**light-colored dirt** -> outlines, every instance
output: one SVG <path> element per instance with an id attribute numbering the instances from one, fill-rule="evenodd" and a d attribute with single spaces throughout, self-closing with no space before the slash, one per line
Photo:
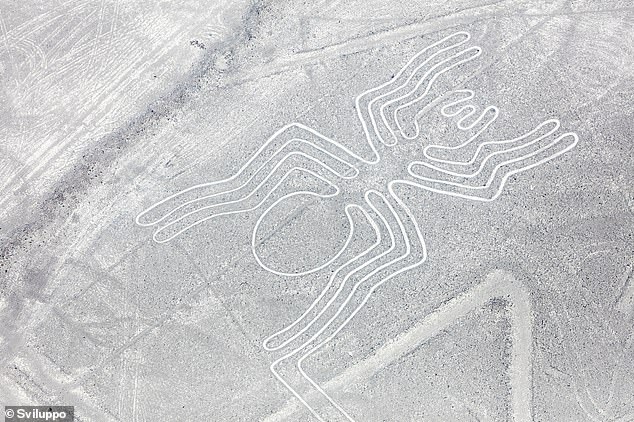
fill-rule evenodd
<path id="1" fill-rule="evenodd" d="M 262 343 L 280 331 L 293 341 L 306 338 L 329 339 L 299 360 L 282 359 L 278 372 L 330 420 L 388 421 L 581 421 L 634 421 L 634 292 L 632 270 L 634 251 L 633 159 L 634 13 L 627 1 L 496 1 L 458 0 L 446 2 L 300 1 L 268 2 L 121 1 L 0 2 L 0 404 L 74 404 L 80 421 L 319 420 L 273 375 L 269 366 L 286 354 Z M 259 220 L 268 203 L 247 212 L 222 215 L 190 227 L 162 244 L 152 240 L 158 226 L 142 227 L 134 221 L 150 205 L 191 186 L 231 178 L 281 128 L 295 122 L 336 143 L 319 146 L 348 160 L 347 150 L 368 158 L 372 153 L 354 98 L 390 80 L 420 50 L 457 31 L 467 31 L 483 54 L 456 70 L 462 76 L 438 82 L 440 87 L 474 91 L 471 101 L 479 110 L 494 104 L 501 112 L 482 141 L 512 139 L 553 118 L 560 121 L 558 131 L 578 134 L 574 149 L 515 175 L 506 167 L 495 170 L 509 178 L 481 194 L 488 202 L 429 181 L 389 186 L 412 161 L 425 161 L 425 145 L 451 143 L 464 134 L 448 116 L 434 109 L 419 119 L 417 136 L 382 155 L 380 171 L 368 164 L 363 177 L 339 182 L 346 196 L 328 196 L 328 177 L 319 164 L 295 153 L 278 173 L 297 166 L 321 177 L 292 173 L 277 192 L 319 191 L 324 198 L 294 197 Z M 307 312 L 326 286 L 347 288 L 335 272 L 353 257 L 386 245 L 394 234 L 392 253 L 409 258 L 383 267 L 380 259 L 350 275 L 355 282 L 368 276 L 348 302 L 337 296 L 323 314 L 335 322 L 320 334 L 320 319 L 300 333 L 282 331 Z M 362 197 L 370 188 L 387 198 Z M 494 172 L 495 161 L 482 172 Z"/>

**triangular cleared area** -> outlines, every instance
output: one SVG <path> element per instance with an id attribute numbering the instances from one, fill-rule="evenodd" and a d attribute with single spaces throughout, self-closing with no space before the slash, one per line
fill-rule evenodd
<path id="1" fill-rule="evenodd" d="M 485 420 L 507 420 L 510 410 L 508 369 L 510 362 L 510 321 L 509 302 L 503 299 L 492 299 L 480 308 L 472 310 L 436 335 L 423 341 L 413 350 L 382 369 L 369 379 L 352 384 L 340 396 L 348 409 L 358 408 L 355 419 L 361 421 L 458 421 Z"/>
<path id="2" fill-rule="evenodd" d="M 323 388 L 331 393 L 342 392 L 339 396 L 357 420 L 380 421 L 397 420 L 401 421 L 440 420 L 471 420 L 479 418 L 522 422 L 531 420 L 532 382 L 532 314 L 529 296 L 511 274 L 501 271 L 495 271 L 487 276 L 484 282 L 443 304 L 408 330 L 380 348 L 372 355 L 348 368 L 341 374 L 324 384 Z M 286 415 L 294 413 L 290 404 L 279 412 Z M 477 365 L 481 368 L 470 368 Z"/>

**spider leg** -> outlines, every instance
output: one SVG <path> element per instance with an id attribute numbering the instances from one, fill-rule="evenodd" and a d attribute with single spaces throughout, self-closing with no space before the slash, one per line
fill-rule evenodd
<path id="1" fill-rule="evenodd" d="M 470 34 L 462 31 L 450 35 L 425 48 L 412 57 L 400 71 L 389 81 L 377 87 L 368 90 L 359 95 L 355 102 L 358 116 L 362 124 L 368 142 L 372 145 L 392 145 L 397 142 L 392 128 L 394 124 L 385 115 L 385 108 L 396 102 L 415 97 L 421 86 L 425 92 L 429 92 L 431 86 L 438 77 L 451 68 L 455 67 L 457 61 L 464 62 L 469 61 L 479 55 L 481 51 L 477 46 L 464 50 L 458 49 L 470 40 Z"/>
<path id="2" fill-rule="evenodd" d="M 375 290 L 384 283 L 399 274 L 420 265 L 426 258 L 426 250 L 419 227 L 411 213 L 390 187 L 390 194 L 385 196 L 375 191 L 367 191 L 366 202 L 388 231 L 390 240 L 388 248 L 374 259 L 361 271 L 355 273 L 355 283 L 350 288 L 348 293 L 330 318 L 318 331 L 296 348 L 274 362 L 270 369 L 279 377 L 281 370 L 294 367 L 303 378 L 314 390 L 310 395 L 311 399 L 325 403 L 324 398 L 331 408 L 337 409 L 338 419 L 334 419 L 331 415 L 328 420 L 353 420 L 351 416 L 337 403 L 307 374 L 302 365 L 303 361 L 331 341 L 365 305 Z"/>
<path id="3" fill-rule="evenodd" d="M 471 164 L 475 161 L 475 157 L 483 146 L 482 136 L 497 119 L 499 115 L 499 109 L 494 106 L 484 107 L 481 111 L 479 106 L 470 101 L 474 96 L 474 92 L 470 90 L 456 90 L 443 97 L 439 97 L 434 103 L 440 103 L 440 115 L 455 122 L 454 127 L 460 132 L 458 144 L 451 144 L 451 140 L 438 144 L 427 145 L 422 152 L 425 158 L 432 161 Z M 427 110 L 423 109 L 418 113 L 414 122 L 417 134 L 420 132 L 419 119 Z"/>
<path id="4" fill-rule="evenodd" d="M 413 139 L 417 137 L 419 129 L 410 134 L 411 130 L 407 130 L 405 126 L 405 122 L 412 122 L 417 125 L 416 114 L 413 119 L 407 113 L 409 109 L 418 110 L 425 101 L 430 102 L 430 99 L 436 98 L 442 90 L 435 87 L 439 85 L 443 86 L 440 81 L 441 77 L 445 79 L 450 79 L 455 72 L 450 71 L 475 59 L 481 55 L 482 51 L 480 47 L 471 47 L 460 51 L 452 55 L 433 65 L 422 77 L 415 87 L 405 95 L 394 98 L 382 105 L 381 110 L 381 115 L 395 142 L 401 139 Z M 444 86 L 445 89 L 453 87 L 455 81 Z M 386 110 L 392 111 L 386 114 Z"/>
<path id="5" fill-rule="evenodd" d="M 474 159 L 469 160 L 468 169 L 462 162 L 431 160 L 427 159 L 413 162 L 407 167 L 410 178 L 398 182 L 435 192 L 478 201 L 491 201 L 499 197 L 508 178 L 513 175 L 541 165 L 560 156 L 574 148 L 578 141 L 578 136 L 573 132 L 562 133 L 558 130 L 561 124 L 555 118 L 543 122 L 535 128 L 519 137 L 507 140 L 484 143 L 477 147 Z"/>
<path id="6" fill-rule="evenodd" d="M 137 216 L 137 223 L 144 226 L 157 226 L 154 238 L 157 242 L 166 242 L 191 227 L 216 216 L 250 211 L 261 206 L 289 175 L 291 166 L 295 169 L 313 169 L 312 174 L 331 184 L 335 180 L 354 178 L 358 173 L 357 163 L 363 159 L 355 155 L 340 144 L 300 124 L 293 124 L 285 127 L 272 136 L 267 142 L 235 175 L 220 181 L 197 185 L 183 190 L 166 198 L 150 207 Z"/>
<path id="7" fill-rule="evenodd" d="M 319 167 L 320 163 L 311 157 L 303 154 L 292 154 L 280 163 L 289 170 L 271 172 L 253 191 L 241 198 L 218 203 L 198 204 L 198 208 L 190 208 L 185 210 L 176 217 L 167 220 L 155 230 L 153 239 L 160 244 L 171 240 L 188 230 L 210 220 L 223 216 L 243 213 L 266 207 L 270 202 L 271 206 L 293 196 L 303 194 L 321 198 L 327 198 L 339 194 L 339 188 L 331 182 L 332 174 L 326 169 Z M 296 187 L 298 179 L 313 186 L 309 189 Z M 308 166 L 317 166 L 317 170 L 309 170 Z"/>
<path id="8" fill-rule="evenodd" d="M 357 231 L 355 220 L 359 219 L 359 213 L 374 229 L 375 240 L 371 245 L 341 264 L 331 275 L 328 282 L 320 294 L 304 312 L 295 320 L 283 329 L 276 332 L 264 340 L 263 346 L 266 351 L 278 351 L 308 331 L 322 316 L 330 307 L 340 294 L 350 277 L 372 261 L 373 257 L 385 242 L 381 234 L 381 228 L 362 207 L 351 204 L 346 207 L 346 213 L 351 223 L 351 239 L 354 239 Z"/>

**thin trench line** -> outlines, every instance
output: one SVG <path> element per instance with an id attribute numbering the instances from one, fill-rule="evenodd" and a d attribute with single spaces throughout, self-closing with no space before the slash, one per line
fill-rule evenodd
<path id="1" fill-rule="evenodd" d="M 241 185 L 235 188 L 196 198 L 188 201 L 180 205 L 159 219 L 148 222 L 140 222 L 142 216 L 153 210 L 153 209 L 174 198 L 195 189 L 230 182 L 236 178 L 235 175 L 230 178 L 207 184 L 199 185 L 194 186 L 181 191 L 157 203 L 144 211 L 137 216 L 137 224 L 144 226 L 150 226 L 160 222 L 180 209 L 190 204 L 214 197 L 239 191 L 249 184 L 261 171 L 264 167 L 276 158 L 279 153 L 292 143 L 297 142 L 311 146 L 318 150 L 323 152 L 345 166 L 350 167 L 356 170 L 354 177 L 358 171 L 353 164 L 349 163 L 309 141 L 297 138 L 293 138 L 285 143 L 266 160 L 259 168 L 254 171 L 252 176 Z M 254 189 L 256 190 L 264 184 L 273 172 L 279 168 L 288 157 L 299 154 L 312 160 L 312 158 L 301 152 L 292 151 L 286 154 L 270 172 L 268 176 Z M 247 163 L 237 174 L 238 176 L 247 168 L 250 163 L 262 153 L 262 147 Z M 322 162 L 321 163 L 324 167 L 334 174 L 345 179 L 347 173 L 341 174 Z M 277 135 L 273 135 L 267 142 L 266 146 L 275 139 Z"/>
<path id="2" fill-rule="evenodd" d="M 500 141 L 492 141 L 481 144 L 472 158 L 467 162 L 461 162 L 432 158 L 427 155 L 425 157 L 435 162 L 463 166 L 467 166 L 472 164 L 476 161 L 483 146 L 496 144 L 496 145 L 512 143 L 526 139 L 541 129 L 548 124 L 554 123 L 554 127 L 547 132 L 535 138 L 530 141 L 505 150 L 495 151 L 489 154 L 482 159 L 478 168 L 475 172 L 470 173 L 454 172 L 423 161 L 413 161 L 408 166 L 411 175 L 414 173 L 411 167 L 418 166 L 422 166 L 447 174 L 459 177 L 469 178 L 473 178 L 479 175 L 491 157 L 526 148 L 544 139 L 549 137 L 559 129 L 561 123 L 556 119 L 550 119 L 541 123 L 536 127 L 523 135 L 519 137 L 508 140 Z M 508 161 L 505 164 L 511 163 L 515 161 Z M 538 153 L 542 151 L 541 149 L 534 153 Z M 531 157 L 526 155 L 521 158 Z M 553 144 L 549 144 L 546 148 Z"/>
<path id="3" fill-rule="evenodd" d="M 352 226 L 348 234 L 344 243 L 338 251 L 333 255 L 331 259 L 324 263 L 313 268 L 304 271 L 291 273 L 276 270 L 266 265 L 261 259 L 257 252 L 257 247 L 264 242 L 257 242 L 257 232 L 263 219 L 266 218 L 267 214 L 279 204 L 290 198 L 297 196 L 306 195 L 313 197 L 325 198 L 337 196 L 339 192 L 339 189 L 336 194 L 329 196 L 324 196 L 321 194 L 316 194 L 310 191 L 297 191 L 283 196 L 278 199 L 272 204 L 261 214 L 256 223 L 252 232 L 251 241 L 251 251 L 257 263 L 264 269 L 274 274 L 282 276 L 295 277 L 310 274 L 318 271 L 328 266 L 342 255 L 347 248 L 353 236 L 353 231 L 352 229 L 353 223 L 346 206 L 345 210 L 348 223 Z M 274 233 L 271 233 L 266 236 L 267 241 Z"/>
<path id="4" fill-rule="evenodd" d="M 297 67 L 333 57 L 367 51 L 379 44 L 393 43 L 402 40 L 408 40 L 425 35 L 436 33 L 461 25 L 470 25 L 492 17 L 523 16 L 523 14 L 494 15 L 493 13 L 482 14 L 476 17 L 470 16 L 465 16 L 465 12 L 471 9 L 483 9 L 487 6 L 463 9 L 456 12 L 457 16 L 450 16 L 451 13 L 435 17 L 430 21 L 418 22 L 368 35 L 358 39 L 348 40 L 318 49 L 304 51 L 296 54 L 297 57 L 292 64 L 280 59 L 277 63 L 267 65 L 266 69 L 248 73 L 244 72 L 234 77 L 234 84 L 245 83 L 263 77 L 267 77 L 291 70 Z"/>
<path id="5" fill-rule="evenodd" d="M 367 220 L 372 226 L 375 232 L 376 241 L 364 251 L 340 266 L 331 276 L 328 283 L 321 293 L 313 302 L 304 313 L 291 324 L 273 334 L 264 340 L 262 345 L 265 350 L 270 351 L 275 351 L 284 347 L 307 330 L 314 324 L 330 305 L 331 302 L 328 302 L 319 314 L 312 319 L 310 323 L 306 325 L 303 329 L 293 336 L 283 342 L 277 346 L 273 347 L 267 346 L 273 339 L 287 332 L 294 327 L 305 318 L 308 314 L 321 300 L 326 294 L 342 270 L 373 251 L 377 247 L 381 244 L 382 238 L 381 233 L 373 219 L 367 213 L 367 211 L 358 205 L 353 204 L 346 206 L 346 213 L 349 213 L 349 209 L 358 209 L 363 213 Z M 340 284 L 343 284 L 350 275 L 349 272 Z M 352 270 L 353 273 L 364 267 L 357 267 Z M 355 229 L 354 220 L 350 220 L 354 222 L 352 228 L 353 234 Z"/>
<path id="6" fill-rule="evenodd" d="M 291 392 L 296 397 L 311 411 L 311 413 L 316 414 L 313 408 L 304 400 L 302 396 L 285 381 L 282 378 L 276 370 L 275 366 L 293 356 L 296 354 L 318 337 L 322 333 L 323 333 L 339 314 L 341 310 L 347 303 L 347 300 L 339 309 L 337 313 L 308 340 L 303 343 L 302 345 L 273 362 L 270 367 L 270 370 L 276 378 L 282 382 Z M 381 199 L 385 199 L 378 191 L 366 191 L 366 201 L 370 207 L 379 217 L 388 231 L 390 239 L 390 248 L 376 257 L 372 258 L 368 264 L 390 254 L 396 248 L 396 243 L 393 231 L 383 215 L 372 203 L 369 199 L 369 194 L 372 193 L 378 195 Z M 330 398 L 326 397 L 334 406 L 350 419 L 348 415 Z M 369 276 L 365 276 L 363 280 Z"/>
<path id="7" fill-rule="evenodd" d="M 310 274 L 325 268 L 341 256 L 348 246 L 352 238 L 352 231 L 350 231 L 343 246 L 326 262 L 313 268 L 301 272 L 289 273 L 275 270 L 263 263 L 257 252 L 256 244 L 257 232 L 261 223 L 268 213 L 276 207 L 280 203 L 292 197 L 303 195 L 307 195 L 313 197 L 325 198 L 337 196 L 340 192 L 337 187 L 337 191 L 334 195 L 324 196 L 321 194 L 316 194 L 311 191 L 297 191 L 283 196 L 278 199 L 263 212 L 258 219 L 255 225 L 252 233 L 251 250 L 258 264 L 264 269 L 274 274 L 284 276 L 291 276 L 295 277 Z M 349 224 L 351 222 L 350 217 L 347 216 Z"/>
<path id="8" fill-rule="evenodd" d="M 151 321 L 147 328 L 144 329 L 114 351 L 99 364 L 92 368 L 95 370 L 102 368 L 119 355 L 146 337 L 154 331 L 161 328 L 167 322 L 172 319 L 177 311 L 188 305 L 188 301 L 204 290 L 212 286 L 205 276 L 204 282 L 190 293 L 185 301 L 171 310 L 168 311 L 154 321 Z M 217 275 L 220 276 L 227 273 L 230 267 L 234 267 L 237 263 L 241 261 L 246 257 L 247 252 L 237 257 L 226 270 Z M 88 371 L 69 384 L 70 387 L 78 387 L 85 378 L 89 375 Z M 116 263 L 108 267 L 108 269 L 115 268 L 123 262 L 125 258 L 122 258 Z M 129 251 L 130 254 L 142 247 L 143 243 L 139 242 L 133 249 Z M 187 252 L 184 252 L 189 259 L 191 258 Z M 275 231 L 282 229 L 279 226 Z M 96 281 L 92 284 L 98 283 Z"/>
<path id="9" fill-rule="evenodd" d="M 422 95 L 404 104 L 399 105 L 393 112 L 393 119 L 402 135 L 404 132 L 398 121 L 398 113 L 403 109 L 423 100 L 427 95 L 432 84 L 440 75 L 462 64 L 467 63 L 479 57 L 482 53 L 482 49 L 479 47 L 471 47 L 447 59 L 446 61 L 462 56 L 466 52 L 475 51 L 474 55 L 458 61 L 447 67 L 446 67 L 436 74 L 434 76 L 425 90 Z M 398 99 L 394 99 L 381 106 L 381 116 L 388 129 L 394 138 L 397 138 L 395 133 L 390 125 L 387 125 L 387 120 L 384 113 L 384 109 L 391 104 L 398 101 Z M 413 92 L 418 89 L 418 84 Z M 399 99 L 405 99 L 404 97 Z"/>
<path id="10" fill-rule="evenodd" d="M 524 40 L 525 38 L 534 33 L 552 19 L 551 17 L 547 15 L 541 21 L 529 28 L 526 32 L 521 35 L 515 40 L 510 43 L 504 47 L 503 51 L 507 51 Z M 498 59 L 490 61 L 479 69 L 473 72 L 473 74 L 467 78 L 460 84 L 452 87 L 454 89 L 460 86 L 464 86 L 482 73 L 498 63 L 502 59 L 498 58 Z M 367 135 L 367 128 L 365 122 L 362 118 L 358 110 L 359 117 L 361 120 L 364 130 Z M 473 22 L 479 21 L 481 19 L 477 19 Z M 357 109 L 359 109 L 358 101 L 357 103 Z M 501 52 L 497 56 L 502 56 Z"/>
<path id="11" fill-rule="evenodd" d="M 425 245 L 420 228 L 410 211 L 394 193 L 390 187 L 389 189 L 391 194 L 405 211 L 408 217 L 413 223 L 423 250 L 423 257 L 418 261 L 388 275 L 372 286 L 370 290 L 366 295 L 363 300 L 340 326 L 326 339 L 303 355 L 297 362 L 297 366 L 301 374 L 334 405 L 349 418 L 350 421 L 354 422 L 344 410 L 338 406 L 330 396 L 303 370 L 302 363 L 307 358 L 323 347 L 335 337 L 340 331 L 344 329 L 359 311 L 361 311 L 376 289 L 394 277 L 409 270 L 419 266 L 425 261 L 427 257 Z M 411 244 L 407 233 L 398 214 L 394 210 L 389 202 L 387 202 L 391 212 L 393 213 L 400 228 L 407 251 L 406 254 L 384 265 L 384 269 L 407 258 L 411 252 Z M 347 303 L 353 296 L 359 286 L 370 278 L 370 275 L 365 279 L 360 281 L 355 285 L 353 290 L 349 295 L 346 301 L 340 308 L 336 316 L 344 309 Z"/>
<path id="12" fill-rule="evenodd" d="M 386 31 L 366 37 L 366 39 L 382 42 L 395 42 L 401 40 L 408 40 L 418 37 L 422 34 L 429 35 L 462 25 L 472 25 L 486 20 L 517 17 L 523 18 L 534 17 L 542 17 L 542 21 L 534 26 L 541 26 L 544 22 L 557 17 L 575 13 L 530 14 L 526 13 L 483 14 L 469 20 L 464 16 L 453 17 L 449 18 L 445 15 L 435 18 L 431 21 L 412 24 L 405 27 L 400 27 L 395 30 Z M 353 49 L 345 48 L 340 45 L 332 45 L 323 50 L 326 54 L 316 55 L 317 50 L 309 50 L 297 55 L 310 56 L 316 56 L 312 57 L 300 58 L 298 62 L 290 64 L 282 62 L 267 66 L 267 68 L 256 75 L 243 72 L 235 77 L 233 85 L 243 84 L 252 81 L 290 71 L 299 66 L 342 55 L 367 51 L 373 49 L 377 44 L 373 42 L 372 46 L 360 45 Z M 446 21 L 447 25 L 439 28 L 439 23 Z M 526 33 L 516 40 L 520 42 Z M 512 42 L 509 47 L 516 43 Z"/>
<path id="13" fill-rule="evenodd" d="M 188 261 L 194 268 L 203 281 L 202 286 L 206 287 L 211 293 L 214 298 L 220 303 L 222 307 L 227 313 L 230 317 L 233 322 L 239 327 L 239 331 L 243 334 L 245 338 L 249 338 L 250 340 L 254 340 L 253 336 L 246 331 L 244 327 L 233 313 L 221 298 L 219 294 L 215 290 L 213 284 L 204 273 L 199 263 L 197 263 L 181 245 L 177 245 L 177 249 L 179 249 L 185 256 Z M 195 296 L 201 292 L 196 292 Z"/>
<path id="14" fill-rule="evenodd" d="M 355 102 L 358 116 L 362 124 L 365 133 L 368 140 L 372 139 L 368 130 L 366 122 L 361 112 L 361 99 L 372 92 L 378 91 L 396 82 L 407 69 L 417 58 L 428 50 L 441 44 L 447 40 L 458 35 L 466 35 L 467 38 L 463 41 L 449 46 L 433 54 L 414 69 L 404 82 L 392 90 L 371 99 L 367 106 L 367 111 L 375 134 L 379 134 L 379 131 L 372 110 L 372 105 L 381 98 L 391 94 L 400 90 L 408 84 L 413 77 L 428 61 L 432 59 L 437 55 L 452 48 L 457 47 L 469 41 L 471 37 L 469 33 L 463 31 L 452 34 L 421 50 L 413 57 L 398 71 L 395 77 L 379 86 L 365 91 L 356 97 Z M 387 143 L 379 135 L 379 139 L 383 144 Z"/>

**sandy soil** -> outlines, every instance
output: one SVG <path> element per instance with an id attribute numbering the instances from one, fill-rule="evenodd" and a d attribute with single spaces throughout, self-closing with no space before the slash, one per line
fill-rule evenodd
<path id="1" fill-rule="evenodd" d="M 80 421 L 314 421 L 634 421 L 634 171 L 631 142 L 634 137 L 634 11 L 628 1 L 512 0 L 271 2 L 119 1 L 1 2 L 0 10 L 0 404 L 73 404 Z M 471 35 L 462 48 L 479 48 L 478 55 L 441 75 L 426 98 L 439 97 L 438 104 L 423 105 L 389 92 L 390 86 L 414 84 L 421 75 L 405 80 L 410 58 L 462 31 Z M 556 140 L 536 156 L 521 156 L 506 143 L 555 118 L 559 125 L 536 143 Z M 475 151 L 456 147 L 469 138 L 485 145 L 469 169 L 483 168 L 477 177 L 454 176 L 459 154 Z M 499 110 L 490 127 L 466 113 L 459 104 L 471 104 L 476 112 Z M 385 126 L 368 101 L 385 93 Z M 164 198 L 172 198 L 145 214 L 139 214 Z M 529 147 L 532 134 L 517 141 Z"/>

